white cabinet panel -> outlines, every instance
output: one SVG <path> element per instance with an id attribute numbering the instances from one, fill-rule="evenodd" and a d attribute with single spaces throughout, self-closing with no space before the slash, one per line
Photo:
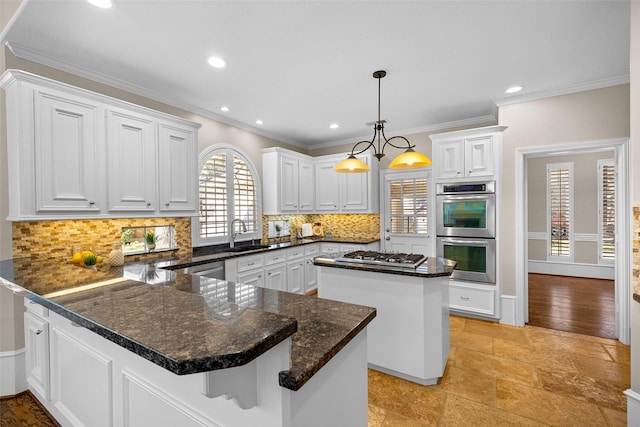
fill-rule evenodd
<path id="1" fill-rule="evenodd" d="M 495 315 L 495 304 L 496 292 L 494 286 L 469 283 L 465 283 L 452 280 L 450 282 L 450 308 L 454 310 L 479 314 L 493 316 Z"/>
<path id="2" fill-rule="evenodd" d="M 49 341 L 49 326 L 48 322 L 38 316 L 32 314 L 27 311 L 25 314 L 25 344 L 26 370 L 27 380 L 31 388 L 35 390 L 41 398 L 48 400 L 50 396 Z"/>
<path id="3" fill-rule="evenodd" d="M 283 291 L 287 291 L 287 270 L 285 264 L 277 264 L 265 268 L 265 288 Z"/>
<path id="4" fill-rule="evenodd" d="M 313 260 L 314 256 L 310 256 L 305 258 L 305 286 L 303 291 L 306 293 L 313 290 L 317 288 L 317 283 L 318 267 L 314 265 Z"/>
<path id="5" fill-rule="evenodd" d="M 314 198 L 315 182 L 313 162 L 309 157 L 304 155 L 279 148 L 270 148 L 263 151 L 263 210 L 265 214 L 297 213 L 314 211 Z"/>
<path id="6" fill-rule="evenodd" d="M 84 343 L 55 326 L 51 330 L 51 357 L 52 385 L 51 394 L 54 405 L 72 424 L 77 426 L 106 427 L 113 425 L 113 409 L 112 384 L 113 378 L 112 361 Z"/>
<path id="7" fill-rule="evenodd" d="M 369 185 L 371 172 L 367 173 L 360 173 L 338 174 L 341 180 L 340 185 L 340 208 L 342 212 L 361 212 L 366 211 L 369 207 Z M 371 166 L 371 157 L 362 156 L 358 156 L 359 159 Z"/>
<path id="8" fill-rule="evenodd" d="M 315 182 L 314 175 L 314 167 L 311 161 L 298 160 L 298 212 L 314 212 L 314 207 Z"/>
<path id="9" fill-rule="evenodd" d="M 486 136 L 484 137 L 469 139 L 465 141 L 465 166 L 467 176 L 490 176 L 494 174 L 494 150 L 493 137 L 491 136 Z"/>
<path id="10" fill-rule="evenodd" d="M 100 212 L 98 186 L 101 175 L 102 150 L 104 142 L 103 137 L 99 131 L 103 126 L 99 106 L 82 99 L 53 91 L 35 91 L 35 151 L 36 203 L 38 212 Z"/>
<path id="11" fill-rule="evenodd" d="M 260 268 L 260 269 L 246 271 L 242 272 L 238 272 L 237 277 L 236 283 L 241 283 L 253 286 L 260 287 L 265 287 L 264 269 Z"/>
<path id="12" fill-rule="evenodd" d="M 284 156 L 281 156 L 280 161 L 280 198 L 281 196 L 280 209 L 281 212 L 298 212 L 298 163 L 297 159 Z"/>
<path id="13" fill-rule="evenodd" d="M 304 292 L 305 276 L 305 264 L 304 259 L 296 259 L 298 260 L 287 262 L 287 291 L 300 294 Z"/>
<path id="14" fill-rule="evenodd" d="M 321 212 L 350 213 L 365 212 L 378 213 L 378 165 L 372 161 L 373 157 L 368 153 L 355 156 L 371 167 L 371 171 L 367 173 L 344 174 L 335 172 L 333 169 L 337 163 L 344 159 L 342 156 L 324 156 L 317 159 L 315 163 L 316 187 L 316 211 Z"/>
<path id="15" fill-rule="evenodd" d="M 316 211 L 323 212 L 338 212 L 340 209 L 340 191 L 339 193 L 340 178 L 338 173 L 334 172 L 333 168 L 338 161 L 334 160 L 316 161 L 315 167 L 316 185 Z"/>
<path id="16" fill-rule="evenodd" d="M 158 144 L 159 164 L 158 177 L 161 212 L 176 211 L 195 212 L 198 205 L 197 139 L 193 129 L 166 123 L 159 123 L 159 140 Z"/>
<path id="17" fill-rule="evenodd" d="M 140 211 L 153 212 L 156 208 L 156 126 L 152 118 L 138 115 L 134 115 L 129 112 L 120 110 L 108 111 L 107 146 L 108 203 L 109 211 Z"/>
<path id="18" fill-rule="evenodd" d="M 441 143 L 434 148 L 436 154 L 435 159 L 435 163 L 438 164 L 440 178 L 454 178 L 464 176 L 464 140 L 455 140 Z"/>

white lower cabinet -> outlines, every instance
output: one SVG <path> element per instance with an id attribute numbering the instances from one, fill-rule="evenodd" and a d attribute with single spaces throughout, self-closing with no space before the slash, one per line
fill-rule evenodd
<path id="1" fill-rule="evenodd" d="M 287 291 L 300 294 L 305 292 L 304 286 L 305 282 L 305 262 L 303 258 L 300 258 L 295 260 L 287 262 Z"/>
<path id="2" fill-rule="evenodd" d="M 277 264 L 275 265 L 267 266 L 265 269 L 265 288 L 283 291 L 287 291 L 287 269 L 285 264 Z"/>
<path id="3" fill-rule="evenodd" d="M 50 377 L 49 354 L 49 325 L 48 321 L 26 310 L 25 315 L 25 342 L 26 364 L 26 375 L 27 381 L 31 389 L 35 391 L 39 398 L 47 400 L 50 398 Z"/>
<path id="4" fill-rule="evenodd" d="M 495 316 L 496 312 L 495 308 L 496 290 L 494 285 L 486 285 L 460 281 L 450 280 L 450 290 L 449 295 L 450 309 L 457 312 L 488 316 Z"/>
<path id="5" fill-rule="evenodd" d="M 250 270 L 248 271 L 238 272 L 235 282 L 238 283 L 242 283 L 254 286 L 261 287 L 265 287 L 264 269 L 260 268 L 261 269 Z"/>

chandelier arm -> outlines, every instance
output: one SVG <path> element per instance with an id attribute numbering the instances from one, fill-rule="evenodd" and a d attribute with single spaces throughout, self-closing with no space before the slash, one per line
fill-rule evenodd
<path id="1" fill-rule="evenodd" d="M 370 148 L 373 147 L 375 154 L 379 154 L 378 153 L 375 146 L 375 141 L 377 133 L 377 128 L 375 124 L 374 125 L 374 134 L 371 141 L 367 140 L 363 140 L 358 142 L 353 146 L 351 151 L 351 155 L 356 155 L 360 154 L 364 152 Z M 359 144 L 367 144 L 367 146 L 363 149 L 357 152 L 354 151 Z"/>
<path id="2" fill-rule="evenodd" d="M 385 143 L 383 147 L 384 152 L 384 148 L 387 144 L 395 148 L 402 149 L 412 149 L 417 145 L 411 145 L 411 144 L 405 137 L 401 136 L 394 136 L 394 137 L 387 139 L 385 137 Z M 395 139 L 401 139 L 406 142 L 407 146 L 406 147 L 400 146 L 398 146 L 390 142 Z"/>

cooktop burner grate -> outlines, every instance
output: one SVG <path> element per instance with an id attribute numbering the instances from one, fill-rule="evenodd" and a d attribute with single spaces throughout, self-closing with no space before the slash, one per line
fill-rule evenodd
<path id="1" fill-rule="evenodd" d="M 427 259 L 427 257 L 421 254 L 393 253 L 389 253 L 373 251 L 358 250 L 358 251 L 349 252 L 342 255 L 338 260 L 345 262 L 359 263 L 379 265 L 385 265 L 410 268 L 415 268 Z"/>

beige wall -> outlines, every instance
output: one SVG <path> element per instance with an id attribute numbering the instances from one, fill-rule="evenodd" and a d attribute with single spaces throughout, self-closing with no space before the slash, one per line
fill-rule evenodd
<path id="1" fill-rule="evenodd" d="M 610 87 L 505 106 L 499 109 L 499 124 L 508 126 L 503 137 L 502 206 L 500 232 L 501 236 L 514 236 L 516 229 L 515 219 L 516 203 L 516 150 L 520 148 L 629 137 L 629 84 Z M 501 243 L 501 273 L 503 294 L 516 295 L 515 239 L 504 239 Z"/>
<path id="2" fill-rule="evenodd" d="M 599 159 L 613 159 L 614 151 L 589 153 L 569 155 L 540 157 L 529 159 L 527 165 L 528 207 L 528 232 L 547 232 L 547 181 L 546 170 L 547 164 L 554 163 L 573 162 L 574 204 L 574 233 L 598 234 L 598 175 L 597 164 Z M 574 262 L 596 264 L 598 260 L 598 247 L 597 242 L 575 242 Z M 529 260 L 547 260 L 546 242 L 535 241 L 529 241 Z"/>

